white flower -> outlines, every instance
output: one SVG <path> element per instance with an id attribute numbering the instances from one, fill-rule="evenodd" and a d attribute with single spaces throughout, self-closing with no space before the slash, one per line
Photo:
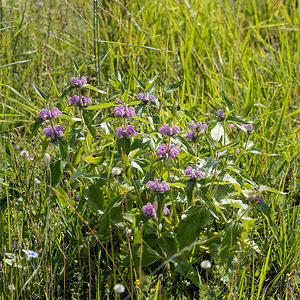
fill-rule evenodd
<path id="1" fill-rule="evenodd" d="M 121 169 L 116 167 L 114 167 L 114 169 L 113 167 L 111 171 L 112 175 L 117 176 L 121 174 Z"/>
<path id="2" fill-rule="evenodd" d="M 211 268 L 211 264 L 210 261 L 206 260 L 205 260 L 203 261 L 202 261 L 200 265 L 202 267 L 200 268 L 207 269 Z"/>
<path id="3" fill-rule="evenodd" d="M 40 181 L 37 177 L 34 179 L 36 185 L 40 185 L 41 182 Z"/>
<path id="4" fill-rule="evenodd" d="M 8 289 L 12 291 L 15 290 L 15 286 L 13 284 L 9 284 L 11 285 L 8 285 Z"/>
<path id="5" fill-rule="evenodd" d="M 50 153 L 45 152 L 47 153 L 45 153 L 43 158 L 46 165 L 49 165 L 51 160 L 51 158 L 49 154 Z"/>
<path id="6" fill-rule="evenodd" d="M 20 157 L 27 157 L 29 154 L 30 153 L 26 150 L 22 150 L 20 154 Z"/>
<path id="7" fill-rule="evenodd" d="M 113 288 L 116 293 L 121 293 L 125 292 L 125 288 L 123 284 L 118 283 L 113 287 L 115 288 Z"/>

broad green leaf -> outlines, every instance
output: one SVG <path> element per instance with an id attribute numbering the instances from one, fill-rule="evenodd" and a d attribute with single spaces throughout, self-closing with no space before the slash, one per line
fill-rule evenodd
<path id="1" fill-rule="evenodd" d="M 181 249 L 191 244 L 196 241 L 203 227 L 207 226 L 211 219 L 211 215 L 208 209 L 197 206 L 192 206 L 185 214 L 186 218 L 182 219 L 179 224 L 177 230 L 176 237 L 179 245 Z"/>
<path id="2" fill-rule="evenodd" d="M 95 211 L 97 212 L 99 211 L 103 212 L 104 208 L 104 200 L 103 191 L 95 184 L 91 184 L 93 185 L 89 185 L 87 189 L 84 191 L 84 195 L 87 201 L 87 205 Z"/>
<path id="3" fill-rule="evenodd" d="M 164 91 L 164 92 L 168 93 L 178 90 L 182 85 L 185 80 L 186 79 L 183 79 L 175 83 L 169 84 L 166 85 Z"/>
<path id="4" fill-rule="evenodd" d="M 93 86 L 88 84 L 85 84 L 81 87 L 83 88 L 87 88 L 91 90 L 96 91 L 98 93 L 102 94 L 106 94 L 106 92 L 99 89 Z"/>

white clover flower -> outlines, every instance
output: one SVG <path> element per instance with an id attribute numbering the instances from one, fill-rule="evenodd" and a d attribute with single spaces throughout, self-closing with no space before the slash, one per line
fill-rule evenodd
<path id="1" fill-rule="evenodd" d="M 200 268 L 207 269 L 211 268 L 211 262 L 207 260 L 203 260 L 205 261 L 202 261 L 200 265 L 202 267 Z"/>
<path id="2" fill-rule="evenodd" d="M 8 289 L 11 291 L 15 290 L 15 286 L 13 284 L 9 284 L 11 285 L 8 285 Z"/>
<path id="3" fill-rule="evenodd" d="M 114 167 L 114 169 L 113 167 L 111 171 L 112 175 L 117 176 L 119 176 L 121 173 L 121 169 L 116 167 Z"/>
<path id="4" fill-rule="evenodd" d="M 123 284 L 118 283 L 113 287 L 115 288 L 113 288 L 116 293 L 124 293 L 125 292 L 125 288 Z"/>

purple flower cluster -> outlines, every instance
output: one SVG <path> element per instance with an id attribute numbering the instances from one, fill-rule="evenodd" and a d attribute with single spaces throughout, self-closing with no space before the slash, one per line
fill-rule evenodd
<path id="1" fill-rule="evenodd" d="M 123 125 L 122 128 L 117 128 L 115 131 L 116 134 L 118 138 L 124 137 L 128 139 L 131 137 L 129 136 L 136 136 L 137 134 L 136 130 L 135 132 L 135 127 L 132 125 L 128 125 L 126 129 Z"/>
<path id="2" fill-rule="evenodd" d="M 70 80 L 70 84 L 73 86 L 75 86 L 82 87 L 85 83 L 86 85 L 87 81 L 86 77 L 83 76 L 79 79 L 78 77 L 74 78 L 76 77 L 72 77 Z"/>
<path id="3" fill-rule="evenodd" d="M 77 95 L 73 95 L 75 96 L 70 97 L 68 101 L 69 103 L 73 105 L 84 106 L 86 104 L 90 104 L 91 102 L 91 100 L 86 96 L 82 96 L 81 98 Z"/>
<path id="4" fill-rule="evenodd" d="M 155 176 L 154 181 L 149 181 L 147 184 L 147 185 L 150 189 L 151 191 L 156 192 L 162 192 L 170 190 L 170 186 L 165 182 L 167 181 L 162 181 L 160 184 L 158 180 Z"/>
<path id="5" fill-rule="evenodd" d="M 57 125 L 55 129 L 51 126 L 47 127 L 48 128 L 45 128 L 43 132 L 44 134 L 47 138 L 51 138 L 51 140 L 53 140 L 57 137 L 62 137 L 63 135 L 63 130 L 64 130 L 62 126 L 58 125 Z"/>
<path id="6" fill-rule="evenodd" d="M 217 112 L 217 116 L 222 119 L 224 120 L 225 118 L 225 114 L 223 110 L 218 110 Z"/>
<path id="7" fill-rule="evenodd" d="M 155 201 L 152 205 L 149 201 L 147 204 L 142 207 L 142 209 L 141 209 L 145 216 L 152 216 L 156 221 L 157 217 L 157 204 Z M 165 204 L 163 211 L 163 215 L 169 215 L 169 210 Z"/>
<path id="8" fill-rule="evenodd" d="M 61 111 L 57 108 L 55 107 L 50 110 L 51 109 L 43 109 L 39 112 L 38 117 L 39 118 L 43 119 L 44 120 L 54 119 L 62 115 Z"/>
<path id="9" fill-rule="evenodd" d="M 252 202 L 255 202 L 264 203 L 264 201 L 263 197 L 259 196 L 253 196 L 248 199 Z"/>
<path id="10" fill-rule="evenodd" d="M 199 140 L 200 136 L 202 132 L 208 129 L 207 125 L 206 124 L 202 124 L 202 122 L 197 122 L 196 124 L 192 123 L 189 124 L 188 127 L 191 131 L 188 131 L 186 137 L 187 141 L 195 141 Z"/>
<path id="11" fill-rule="evenodd" d="M 184 172 L 184 174 L 188 176 L 192 179 L 197 179 L 197 178 L 201 179 L 205 176 L 204 175 L 201 171 L 200 172 L 198 167 L 197 166 L 194 170 L 191 166 L 188 166 Z"/>
<path id="12" fill-rule="evenodd" d="M 156 152 L 156 155 L 164 157 L 166 161 L 167 161 L 169 157 L 173 158 L 174 159 L 176 155 L 178 155 L 180 151 L 180 148 L 176 147 L 172 144 L 169 145 L 169 147 L 165 144 L 161 144 L 163 145 L 159 146 Z"/>
<path id="13" fill-rule="evenodd" d="M 172 136 L 178 134 L 180 131 L 180 127 L 178 125 L 174 127 L 170 127 L 166 124 L 165 124 L 161 127 L 160 127 L 158 131 L 164 135 Z"/>
<path id="14" fill-rule="evenodd" d="M 133 107 L 128 107 L 128 105 L 126 104 L 120 104 L 119 107 L 115 107 L 114 110 L 114 116 L 116 117 L 120 117 L 125 118 L 137 116 L 136 115 Z"/>
<path id="15" fill-rule="evenodd" d="M 246 124 L 248 125 L 243 124 L 242 126 L 245 128 L 251 133 L 253 132 L 253 125 L 251 124 Z"/>
<path id="16" fill-rule="evenodd" d="M 153 102 L 157 99 L 152 95 L 148 95 L 148 93 L 139 93 L 139 95 L 138 93 L 136 97 L 139 101 L 140 100 L 144 103 Z"/>

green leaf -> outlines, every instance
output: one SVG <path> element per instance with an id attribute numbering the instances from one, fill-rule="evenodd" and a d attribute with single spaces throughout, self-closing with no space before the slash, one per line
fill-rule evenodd
<path id="1" fill-rule="evenodd" d="M 33 87 L 35 91 L 37 94 L 38 95 L 43 99 L 46 100 L 44 99 L 48 96 L 34 84 L 33 83 Z"/>
<path id="2" fill-rule="evenodd" d="M 98 89 L 99 88 L 97 88 L 93 86 L 88 84 L 84 84 L 82 87 L 82 88 L 86 88 L 97 92 L 98 93 L 102 94 L 106 94 L 106 92 Z"/>
<path id="3" fill-rule="evenodd" d="M 192 202 L 193 196 L 193 190 L 196 184 L 196 180 L 192 179 L 190 179 L 186 181 L 186 188 L 187 194 L 188 204 L 190 207 Z"/>
<path id="4" fill-rule="evenodd" d="M 88 163 L 91 163 L 97 165 L 103 162 L 104 160 L 103 155 L 98 156 L 94 155 L 89 155 L 91 156 L 87 156 L 83 158 L 84 161 Z"/>
<path id="5" fill-rule="evenodd" d="M 181 249 L 192 244 L 192 243 L 196 241 L 201 231 L 201 229 L 208 225 L 211 219 L 211 215 L 208 209 L 197 206 L 193 206 L 185 213 L 186 217 L 182 220 L 180 222 L 177 229 L 176 237 L 179 245 Z"/>
<path id="6" fill-rule="evenodd" d="M 216 141 L 222 143 L 220 144 L 225 145 L 229 143 L 229 141 L 227 135 L 225 133 L 223 125 L 221 122 L 218 122 L 215 127 L 211 130 L 211 135 L 212 139 Z"/>
<path id="7" fill-rule="evenodd" d="M 250 103 L 246 105 L 247 106 L 243 109 L 242 113 L 242 117 L 245 118 L 248 116 L 253 106 L 254 102 L 252 101 L 250 101 Z"/>
<path id="8" fill-rule="evenodd" d="M 84 192 L 84 196 L 87 200 L 87 205 L 95 211 L 97 212 L 100 211 L 102 212 L 104 209 L 104 200 L 103 191 L 95 184 L 91 184 L 93 185 L 89 185 L 87 189 Z"/>
<path id="9" fill-rule="evenodd" d="M 130 152 L 130 139 L 124 138 L 118 138 L 117 141 L 117 145 L 119 149 L 119 153 L 121 153 L 122 150 L 124 154 L 128 155 Z"/>
<path id="10" fill-rule="evenodd" d="M 93 112 L 87 111 L 88 110 L 83 110 L 83 117 L 86 125 L 89 131 L 94 138 L 96 138 L 96 129 L 94 124 L 93 123 L 93 119 L 94 115 Z"/>
<path id="11" fill-rule="evenodd" d="M 269 206 L 265 203 L 258 203 L 257 206 L 258 210 L 263 214 L 264 214 L 269 221 L 269 222 L 272 226 L 273 221 L 272 223 L 271 214 L 271 210 Z"/>
<path id="12" fill-rule="evenodd" d="M 34 123 L 31 135 L 29 136 L 29 140 L 31 140 L 34 134 L 35 134 L 39 127 L 41 127 L 41 126 L 44 121 L 43 119 L 39 118 L 38 117 L 35 121 L 35 123 Z"/>
<path id="13" fill-rule="evenodd" d="M 233 110 L 233 105 L 230 99 L 226 96 L 224 91 L 222 91 L 221 94 L 221 98 L 226 104 L 226 105 L 230 111 Z"/>
<path id="14" fill-rule="evenodd" d="M 186 79 L 183 79 L 178 82 L 170 84 L 167 84 L 164 90 L 164 92 L 168 93 L 178 90 L 182 85 L 185 80 Z"/>
<path id="15" fill-rule="evenodd" d="M 120 104 L 118 104 L 114 102 L 105 102 L 97 105 L 86 107 L 85 110 L 97 110 L 111 107 L 115 107 L 119 105 Z"/>
<path id="16" fill-rule="evenodd" d="M 147 88 L 146 87 L 135 75 L 134 73 L 133 76 L 139 87 L 140 87 L 144 90 L 143 91 Z"/>
<path id="17" fill-rule="evenodd" d="M 57 161 L 50 164 L 50 170 L 51 172 L 50 181 L 51 179 L 50 184 L 52 187 L 55 187 L 58 183 L 62 174 L 62 162 L 61 160 L 57 160 Z"/>
<path id="18" fill-rule="evenodd" d="M 57 104 L 59 104 L 72 90 L 76 88 L 74 86 L 70 86 L 68 87 L 64 90 L 62 94 L 56 103 Z"/>

